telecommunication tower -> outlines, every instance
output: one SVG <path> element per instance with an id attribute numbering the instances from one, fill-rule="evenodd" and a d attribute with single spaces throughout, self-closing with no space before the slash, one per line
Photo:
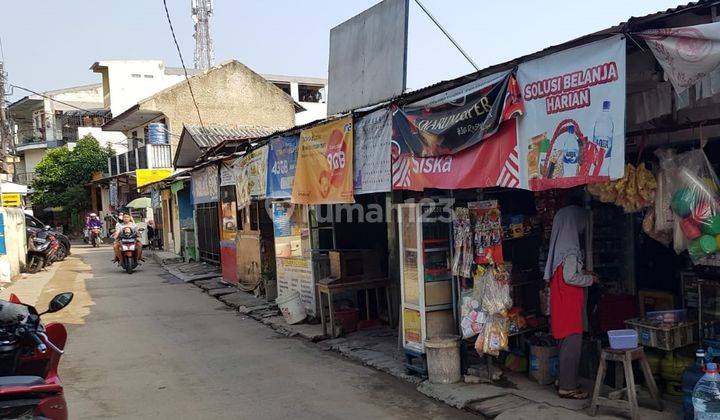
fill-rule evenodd
<path id="1" fill-rule="evenodd" d="M 213 0 L 191 0 L 191 8 L 195 31 L 194 34 L 195 41 L 194 60 L 194 65 L 196 69 L 208 69 L 212 64 L 214 60 L 214 53 L 212 40 L 210 34 L 210 18 L 213 12 Z"/>

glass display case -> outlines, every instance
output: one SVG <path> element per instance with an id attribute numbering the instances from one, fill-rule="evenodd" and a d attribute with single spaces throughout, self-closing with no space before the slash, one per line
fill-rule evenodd
<path id="1" fill-rule="evenodd" d="M 455 312 L 456 290 L 451 271 L 451 224 L 449 211 L 442 205 L 432 203 L 398 204 L 400 254 L 402 314 L 402 336 L 404 349 L 424 353 L 424 343 L 428 338 L 457 333 Z"/>

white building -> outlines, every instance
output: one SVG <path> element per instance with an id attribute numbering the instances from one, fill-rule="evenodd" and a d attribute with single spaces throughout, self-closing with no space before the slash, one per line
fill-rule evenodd
<path id="1" fill-rule="evenodd" d="M 327 116 L 327 107 L 326 103 L 327 95 L 327 79 L 308 77 L 289 76 L 270 74 L 261 74 L 262 77 L 276 85 L 288 94 L 306 110 L 296 113 L 295 120 L 295 125 L 302 125 L 316 120 L 323 119 Z"/>

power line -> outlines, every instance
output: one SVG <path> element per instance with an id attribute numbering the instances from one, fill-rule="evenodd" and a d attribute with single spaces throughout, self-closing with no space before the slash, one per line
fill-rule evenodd
<path id="1" fill-rule="evenodd" d="M 183 68 L 186 80 L 193 103 L 196 110 L 201 127 L 204 129 L 204 125 L 201 116 L 189 78 L 186 66 L 184 62 L 182 54 L 175 34 L 173 26 L 168 9 L 166 0 L 163 0 L 163 3 L 167 19 L 173 40 L 177 50 L 180 60 L 181 64 Z"/>

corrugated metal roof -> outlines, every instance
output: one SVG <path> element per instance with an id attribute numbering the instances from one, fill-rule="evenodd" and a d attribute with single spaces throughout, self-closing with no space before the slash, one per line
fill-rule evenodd
<path id="1" fill-rule="evenodd" d="M 266 127 L 222 127 L 218 126 L 210 127 L 204 127 L 192 125 L 186 125 L 185 129 L 199 147 L 203 149 L 212 147 L 224 141 L 229 140 L 257 138 L 267 136 L 279 130 L 278 129 Z"/>

